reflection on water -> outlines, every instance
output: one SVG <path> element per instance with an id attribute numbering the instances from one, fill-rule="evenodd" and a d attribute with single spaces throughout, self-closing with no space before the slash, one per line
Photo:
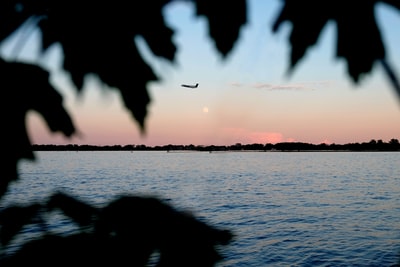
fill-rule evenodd
<path id="1" fill-rule="evenodd" d="M 38 162 L 22 162 L 19 167 L 22 179 L 11 187 L 3 205 L 11 202 L 26 203 L 42 199 L 56 190 L 62 190 L 95 205 L 103 205 L 120 194 L 149 194 L 161 197 L 179 208 L 191 211 L 199 218 L 215 225 L 232 230 L 237 236 L 234 242 L 224 248 L 223 254 L 228 258 L 217 266 L 389 266 L 398 262 L 400 254 L 400 164 L 400 152 L 243 152 L 221 153 L 194 152 L 188 153 L 144 152 L 37 152 Z M 72 229 L 68 221 L 54 219 L 54 231 L 67 231 Z"/>

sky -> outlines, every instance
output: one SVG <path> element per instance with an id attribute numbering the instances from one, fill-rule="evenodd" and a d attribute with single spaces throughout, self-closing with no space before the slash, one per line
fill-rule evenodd
<path id="1" fill-rule="evenodd" d="M 39 57 L 39 33 L 34 31 L 17 58 L 38 63 L 50 70 L 53 84 L 63 96 L 65 108 L 69 111 L 79 132 L 77 136 L 68 139 L 59 133 L 52 133 L 38 114 L 30 112 L 27 117 L 28 133 L 33 144 L 147 145 L 152 146 L 174 144 L 191 145 L 222 145 L 262 143 L 295 142 L 341 144 L 379 140 L 387 142 L 393 138 L 400 140 L 400 101 L 379 64 L 356 85 L 347 74 L 345 62 L 335 58 L 336 27 L 331 22 L 325 27 L 316 45 L 309 51 L 290 76 L 287 75 L 290 48 L 289 41 L 290 25 L 284 24 L 277 33 L 272 33 L 272 25 L 283 3 L 278 0 L 263 1 L 248 0 L 248 21 L 241 31 L 239 39 L 234 48 L 226 59 L 221 58 L 207 32 L 207 21 L 202 17 L 196 17 L 193 5 L 188 2 L 172 3 L 165 11 L 165 20 L 175 32 L 173 40 L 178 48 L 175 65 L 153 56 L 141 38 L 135 39 L 144 58 L 153 68 L 161 81 L 149 83 L 148 88 L 151 100 L 146 121 L 146 134 L 142 135 L 139 126 L 124 107 L 117 90 L 104 90 L 105 86 L 95 77 L 88 79 L 82 95 L 78 95 L 67 75 L 61 71 L 62 59 L 60 47 L 56 47 L 43 57 Z M 381 4 L 377 7 L 378 21 L 389 62 L 400 77 L 400 51 L 398 47 L 400 40 L 400 13 L 388 6 Z M 12 57 L 13 39 L 1 47 L 0 53 L 5 57 Z M 191 84 L 199 83 L 198 89 L 190 89 L 180 86 L 184 83 Z"/>

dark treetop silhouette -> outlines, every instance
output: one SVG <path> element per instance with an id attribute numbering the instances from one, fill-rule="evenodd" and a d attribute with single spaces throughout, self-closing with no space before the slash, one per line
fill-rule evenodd
<path id="1" fill-rule="evenodd" d="M 147 110 L 150 99 L 146 86 L 149 81 L 157 81 L 158 77 L 142 58 L 133 40 L 135 36 L 142 36 L 155 55 L 174 63 L 176 47 L 172 41 L 173 31 L 165 24 L 161 9 L 174 1 L 165 0 L 143 1 L 49 1 L 8 0 L 0 2 L 0 42 L 4 41 L 17 30 L 29 29 L 33 26 L 39 28 L 42 34 L 42 52 L 46 52 L 54 44 L 60 44 L 64 57 L 63 68 L 69 75 L 78 92 L 83 91 L 85 78 L 89 74 L 97 75 L 107 88 L 119 90 L 124 104 L 144 135 Z M 231 236 L 224 231 L 220 231 L 199 222 L 195 218 L 182 215 L 154 199 L 122 197 L 100 211 L 61 193 L 50 200 L 25 207 L 7 207 L 1 210 L 0 219 L 1 230 L 0 239 L 2 245 L 6 246 L 24 225 L 56 206 L 78 223 L 90 224 L 93 230 L 66 237 L 44 235 L 44 237 L 27 244 L 14 258 L 2 260 L 2 266 L 10 266 L 24 259 L 46 260 L 33 255 L 42 248 L 49 249 L 62 259 L 74 260 L 83 259 L 91 262 L 122 263 L 119 258 L 133 261 L 144 266 L 151 249 L 159 249 L 162 255 L 159 266 L 204 266 L 212 266 L 217 260 L 213 245 L 219 242 L 226 244 Z M 272 28 L 275 32 L 283 22 L 292 22 L 290 68 L 291 72 L 307 50 L 315 44 L 324 26 L 331 20 L 336 23 L 338 32 L 337 57 L 342 58 L 347 62 L 347 73 L 356 84 L 362 75 L 370 72 L 377 61 L 381 63 L 400 99 L 400 87 L 394 72 L 386 60 L 384 46 L 374 15 L 375 4 L 385 3 L 399 9 L 400 2 L 392 0 L 343 1 L 339 0 L 322 1 L 314 0 L 286 0 Z M 47 123 L 50 131 L 60 132 L 69 137 L 77 133 L 72 119 L 62 104 L 62 98 L 48 80 L 49 73 L 39 66 L 20 62 L 12 62 L 0 59 L 3 100 L 1 111 L 3 119 L 2 135 L 6 141 L 2 159 L 2 174 L 0 180 L 0 201 L 11 181 L 18 179 L 17 164 L 22 159 L 35 159 L 26 130 L 25 117 L 28 111 L 34 110 L 41 114 Z M 193 4 L 197 16 L 203 16 L 208 20 L 209 36 L 219 53 L 226 58 L 234 46 L 247 19 L 246 0 L 239 0 L 226 2 L 206 0 L 186 0 Z M 137 227 L 153 227 L 160 230 L 148 240 L 155 243 L 140 247 L 132 231 L 138 231 Z M 182 238 L 175 247 L 164 244 L 174 237 L 162 231 L 169 227 L 175 230 L 173 233 Z M 169 218 L 166 225 L 157 224 L 154 220 L 164 215 Z M 80 258 L 82 251 L 76 248 L 93 246 L 84 257 Z M 193 246 L 186 246 L 187 238 L 186 234 L 192 237 Z M 134 256 L 130 256 L 130 246 L 139 250 Z M 200 236 L 196 233 L 198 227 L 208 234 Z M 175 222 L 182 223 L 187 226 L 180 231 Z M 110 226 L 109 214 L 117 215 Z M 87 214 L 93 214 L 94 222 L 86 218 Z M 142 220 L 136 222 L 129 212 Z M 69 253 L 61 254 L 65 248 L 71 249 Z M 110 234 L 111 228 L 115 229 L 116 236 Z M 207 259 L 207 262 L 198 262 L 198 258 Z M 197 252 L 188 252 L 189 247 Z M 100 253 L 105 250 L 110 253 Z"/>

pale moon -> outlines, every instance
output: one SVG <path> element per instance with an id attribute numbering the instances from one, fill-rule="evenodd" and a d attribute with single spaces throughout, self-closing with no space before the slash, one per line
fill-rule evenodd
<path id="1" fill-rule="evenodd" d="M 203 113 L 208 113 L 209 110 L 208 107 L 203 107 Z"/>

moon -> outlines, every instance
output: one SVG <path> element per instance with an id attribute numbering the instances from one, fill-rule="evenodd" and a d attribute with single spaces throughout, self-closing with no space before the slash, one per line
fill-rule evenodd
<path id="1" fill-rule="evenodd" d="M 204 114 L 205 113 L 208 113 L 209 111 L 208 107 L 204 106 L 202 110 Z"/>

